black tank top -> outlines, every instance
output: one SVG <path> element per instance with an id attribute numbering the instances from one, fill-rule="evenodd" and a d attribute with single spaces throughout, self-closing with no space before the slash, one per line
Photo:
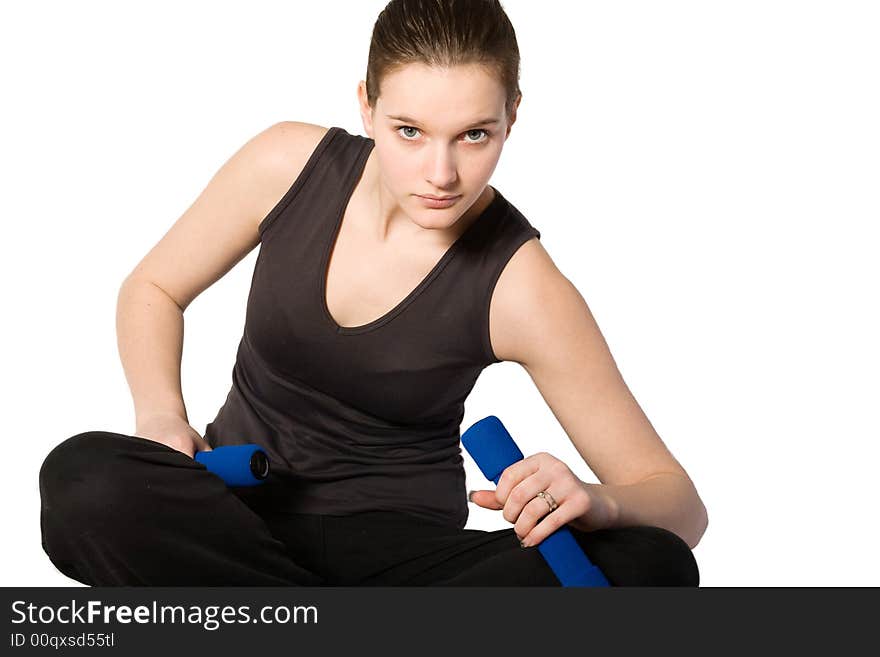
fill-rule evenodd
<path id="1" fill-rule="evenodd" d="M 265 484 L 235 491 L 242 497 L 289 512 L 344 515 L 370 510 L 397 511 L 437 524 L 464 528 L 468 515 L 464 470 L 459 438 L 465 400 L 484 367 L 500 361 L 492 351 L 489 338 L 489 306 L 493 289 L 506 263 L 524 242 L 541 234 L 496 190 L 493 201 L 456 241 L 412 292 L 384 316 L 359 327 L 340 327 L 329 314 L 325 297 L 325 281 L 328 259 L 348 203 L 375 142 L 332 126 L 319 142 L 297 179 L 260 225 L 261 245 L 253 274 L 244 330 L 232 372 L 232 385 L 223 406 L 203 434 L 211 447 L 254 442 L 267 451 L 273 469 Z"/>

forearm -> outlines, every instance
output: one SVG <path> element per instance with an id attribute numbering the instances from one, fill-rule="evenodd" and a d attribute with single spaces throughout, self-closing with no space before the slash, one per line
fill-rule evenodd
<path id="1" fill-rule="evenodd" d="M 605 508 L 603 525 L 610 528 L 646 525 L 660 527 L 671 531 L 686 541 L 691 549 L 696 546 L 705 531 L 708 521 L 706 509 L 691 481 L 685 477 L 673 474 L 661 474 L 634 484 L 623 485 L 585 484 L 603 500 Z"/>
<path id="2" fill-rule="evenodd" d="M 157 413 L 174 413 L 188 420 L 181 390 L 180 370 L 183 340 L 183 313 L 176 303 L 158 287 L 145 280 L 127 279 L 121 286 L 118 297 L 116 323 L 118 348 L 126 378 L 132 394 L 137 422 L 149 415 Z"/>

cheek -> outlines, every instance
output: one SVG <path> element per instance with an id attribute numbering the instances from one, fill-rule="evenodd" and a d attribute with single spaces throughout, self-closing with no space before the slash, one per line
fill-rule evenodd
<path id="1" fill-rule="evenodd" d="M 400 149 L 393 147 L 385 147 L 378 155 L 378 163 L 384 175 L 392 185 L 404 183 L 409 178 L 413 177 L 417 171 L 417 161 L 404 149 Z"/>
<path id="2" fill-rule="evenodd" d="M 377 148 L 376 176 L 381 179 L 383 186 L 396 196 L 405 193 L 405 188 L 409 185 L 413 175 L 412 171 L 407 172 L 407 168 L 406 163 L 402 161 L 400 155 L 396 153 L 395 149 L 386 147 L 380 152 Z"/>
<path id="3" fill-rule="evenodd" d="M 469 173 L 473 180 L 483 180 L 488 181 L 496 168 L 500 158 L 500 151 L 490 153 L 488 151 L 484 157 L 476 158 L 475 159 Z"/>

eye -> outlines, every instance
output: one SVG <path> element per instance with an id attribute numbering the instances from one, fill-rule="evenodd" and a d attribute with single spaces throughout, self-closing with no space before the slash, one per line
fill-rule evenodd
<path id="1" fill-rule="evenodd" d="M 472 143 L 481 143 L 489 139 L 490 133 L 484 129 L 474 129 L 466 132 L 465 134 L 478 133 L 482 133 L 485 135 L 485 139 L 483 139 L 477 142 L 469 142 Z"/>
<path id="2" fill-rule="evenodd" d="M 474 133 L 483 133 L 486 137 L 479 141 L 469 141 L 470 144 L 478 144 L 483 143 L 488 140 L 490 133 L 484 129 L 472 129 L 462 134 L 471 135 Z M 403 135 L 405 134 L 399 131 L 408 130 L 419 132 L 418 129 L 411 126 L 400 126 L 394 129 L 406 141 L 415 141 L 415 139 Z"/>
<path id="3" fill-rule="evenodd" d="M 417 131 L 417 129 L 413 127 L 409 126 L 401 126 L 395 129 L 397 130 L 399 135 L 401 130 L 413 130 Z M 405 141 L 414 141 L 408 137 L 404 136 Z"/>

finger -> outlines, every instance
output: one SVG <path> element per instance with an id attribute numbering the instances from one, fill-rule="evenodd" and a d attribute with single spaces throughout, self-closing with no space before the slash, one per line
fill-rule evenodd
<path id="1" fill-rule="evenodd" d="M 515 523 L 514 529 L 521 541 L 533 531 L 536 526 L 538 526 L 551 511 L 550 507 L 547 502 L 536 494 L 525 504 Z M 546 491 L 551 485 L 546 485 L 543 487 L 539 487 L 539 491 Z"/>
<path id="2" fill-rule="evenodd" d="M 497 500 L 495 496 L 495 492 L 490 490 L 475 490 L 468 493 L 468 500 L 473 503 L 485 508 L 496 510 L 502 509 L 503 507 Z"/>
<path id="3" fill-rule="evenodd" d="M 545 514 L 542 518 L 521 540 L 522 547 L 533 547 L 539 544 L 545 539 L 574 518 L 569 511 L 561 504 L 556 510 Z"/>
<path id="4" fill-rule="evenodd" d="M 541 469 L 531 474 L 513 488 L 503 506 L 504 510 L 502 515 L 505 519 L 521 528 L 521 537 L 539 520 L 540 516 L 535 509 L 541 509 L 535 505 L 529 512 L 525 511 L 539 491 L 545 490 L 552 485 L 552 474 L 545 469 Z"/>
<path id="5" fill-rule="evenodd" d="M 581 487 L 573 489 L 561 485 L 552 488 L 548 487 L 543 490 L 554 498 L 546 501 L 540 497 L 535 498 L 534 503 L 540 501 L 544 507 L 540 512 L 542 516 L 536 525 L 520 540 L 524 547 L 536 546 L 560 528 L 575 520 L 584 518 L 590 509 L 589 498 Z M 556 502 L 556 508 L 551 510 L 549 502 Z"/>
<path id="6" fill-rule="evenodd" d="M 538 471 L 540 466 L 540 460 L 537 455 L 532 455 L 509 466 L 504 470 L 499 478 L 495 491 L 496 500 L 503 505 L 507 502 L 512 490 L 524 480 Z"/>

